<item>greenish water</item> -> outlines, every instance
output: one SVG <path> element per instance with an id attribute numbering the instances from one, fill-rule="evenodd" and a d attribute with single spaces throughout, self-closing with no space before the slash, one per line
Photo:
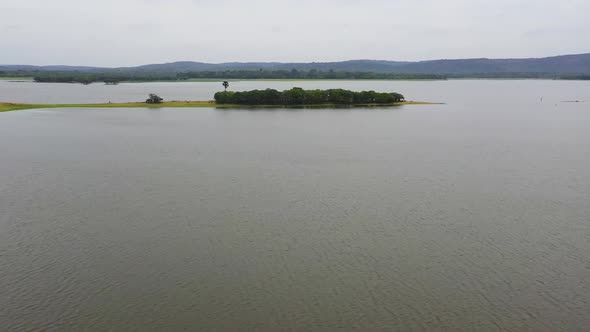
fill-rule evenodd
<path id="1" fill-rule="evenodd" d="M 566 100 L 590 100 L 590 82 L 463 80 L 434 82 L 293 82 L 306 88 L 336 87 L 360 90 L 400 91 L 410 99 L 446 102 L 442 105 L 414 105 L 391 109 L 301 110 L 131 109 L 58 109 L 0 113 L 0 328 L 7 331 L 250 330 L 490 330 L 579 331 L 587 329 L 590 304 L 590 109 L 587 103 L 560 103 Z M 0 82 L 0 100 L 28 102 L 77 102 L 130 101 L 156 91 L 169 99 L 200 99 L 221 87 L 214 83 L 153 83 L 111 86 L 89 86 Z M 259 87 L 288 88 L 288 82 L 239 82 L 231 87 L 244 90 Z"/>

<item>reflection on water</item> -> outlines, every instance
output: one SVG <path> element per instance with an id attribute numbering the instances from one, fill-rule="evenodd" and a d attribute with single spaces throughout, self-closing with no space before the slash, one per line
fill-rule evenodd
<path id="1" fill-rule="evenodd" d="M 590 100 L 588 82 L 508 81 L 380 82 L 236 82 L 231 88 L 286 87 L 293 85 L 398 91 L 415 100 L 444 101 L 446 105 L 406 106 L 395 108 L 308 110 L 125 109 L 53 109 L 0 113 L 0 322 L 5 330 L 345 330 L 585 330 L 590 310 L 590 131 L 590 113 L 584 103 L 559 103 L 560 100 Z M 218 88 L 214 83 L 157 83 L 95 87 L 91 86 L 40 84 L 15 87 L 0 81 L 0 100 L 59 102 L 129 101 L 154 91 L 171 99 L 203 99 Z M 108 95 L 97 92 L 112 88 L 119 92 Z"/>

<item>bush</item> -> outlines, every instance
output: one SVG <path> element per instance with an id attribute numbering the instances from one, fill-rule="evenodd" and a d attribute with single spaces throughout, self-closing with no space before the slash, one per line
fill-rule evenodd
<path id="1" fill-rule="evenodd" d="M 146 103 L 151 104 L 158 104 L 162 102 L 163 100 L 163 98 L 162 98 L 157 95 L 152 93 L 153 94 L 149 94 L 149 98 L 147 100 L 146 98 Z"/>

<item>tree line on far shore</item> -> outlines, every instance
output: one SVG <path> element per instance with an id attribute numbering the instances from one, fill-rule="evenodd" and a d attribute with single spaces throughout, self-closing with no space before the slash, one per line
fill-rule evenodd
<path id="1" fill-rule="evenodd" d="M 363 91 L 359 92 L 341 89 L 317 90 L 306 90 L 296 87 L 282 92 L 272 89 L 244 91 L 240 92 L 226 91 L 216 93 L 214 96 L 216 103 L 221 104 L 256 105 L 309 105 L 332 104 L 346 104 L 350 105 L 359 104 L 386 104 L 404 101 L 404 96 L 398 93 L 387 93 L 371 91 Z"/>
<path id="2" fill-rule="evenodd" d="M 181 81 L 195 79 L 312 79 L 387 79 L 395 80 L 430 79 L 443 80 L 447 78 L 445 75 L 431 74 L 356 72 L 330 71 L 322 71 L 312 70 L 306 71 L 290 70 L 230 70 L 226 71 L 208 71 L 173 73 L 141 71 L 137 72 L 95 72 L 75 71 L 59 72 L 61 71 L 31 72 L 27 75 L 32 76 L 36 82 L 78 83 L 87 84 L 98 82 L 112 83 L 125 82 L 170 81 Z M 17 76 L 27 76 L 24 72 L 19 72 Z M 6 75 L 16 75 L 18 73 L 7 73 Z"/>
<path id="3" fill-rule="evenodd" d="M 417 73 L 388 73 L 370 72 L 303 70 L 234 70 L 212 71 L 176 72 L 141 70 L 136 71 L 113 69 L 106 70 L 72 71 L 48 71 L 30 70 L 0 71 L 0 77 L 33 77 L 36 82 L 82 83 L 87 84 L 98 82 L 104 82 L 108 84 L 115 84 L 121 82 L 184 81 L 194 79 L 194 80 L 217 79 L 223 80 L 230 79 L 329 79 L 394 80 L 419 80 L 423 79 L 440 80 L 459 78 L 532 78 L 575 80 L 590 80 L 590 74 L 558 74 L 527 72 L 523 73 L 515 72 L 483 73 L 441 74 Z"/>

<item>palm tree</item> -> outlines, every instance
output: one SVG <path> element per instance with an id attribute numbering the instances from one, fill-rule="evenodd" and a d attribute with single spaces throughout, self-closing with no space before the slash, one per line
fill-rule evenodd
<path id="1" fill-rule="evenodd" d="M 227 81 L 223 81 L 222 85 L 224 86 L 225 90 L 226 92 L 227 90 L 227 89 L 229 86 L 229 82 Z"/>

